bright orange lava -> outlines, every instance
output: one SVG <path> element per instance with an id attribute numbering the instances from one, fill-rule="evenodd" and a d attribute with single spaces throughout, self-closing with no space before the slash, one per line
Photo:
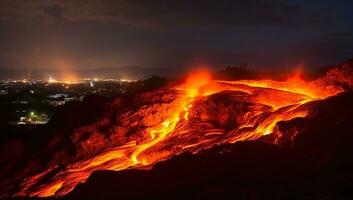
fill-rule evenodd
<path id="1" fill-rule="evenodd" d="M 341 90 L 333 87 L 329 88 L 318 85 L 314 82 L 305 81 L 297 77 L 291 78 L 286 81 L 261 80 L 221 81 L 211 80 L 210 74 L 205 71 L 190 74 L 185 84 L 177 86 L 173 89 L 181 94 L 173 101 L 173 109 L 166 114 L 163 121 L 157 125 L 146 129 L 148 134 L 147 139 L 141 142 L 133 141 L 106 151 L 98 155 L 79 161 L 59 170 L 57 165 L 40 174 L 26 179 L 21 186 L 21 190 L 15 196 L 36 196 L 43 197 L 64 195 L 73 190 L 76 185 L 83 182 L 96 170 L 112 170 L 117 171 L 132 168 L 146 167 L 184 152 L 196 153 L 203 149 L 217 145 L 247 140 L 254 140 L 274 132 L 277 122 L 290 120 L 299 117 L 306 117 L 310 112 L 307 107 L 301 105 L 317 100 L 323 99 L 341 92 Z M 250 110 L 242 114 L 241 122 L 237 128 L 228 131 L 202 123 L 193 119 L 199 105 L 222 92 L 232 92 L 251 103 Z M 59 171 L 44 184 L 39 184 L 39 180 L 54 170 Z M 206 118 L 210 116 L 201 116 L 200 119 Z M 233 113 L 223 113 L 224 116 Z M 195 130 L 195 127 L 202 127 Z"/>

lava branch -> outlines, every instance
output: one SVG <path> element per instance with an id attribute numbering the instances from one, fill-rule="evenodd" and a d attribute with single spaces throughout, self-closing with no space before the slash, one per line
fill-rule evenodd
<path id="1" fill-rule="evenodd" d="M 180 116 L 184 113 L 184 119 L 182 120 L 188 120 L 188 116 L 189 110 L 192 106 L 192 101 L 193 103 L 194 98 L 188 98 L 187 103 L 182 103 L 182 104 L 175 112 L 172 116 L 172 117 L 165 120 L 161 123 L 159 127 L 155 128 L 154 128 L 149 131 L 151 139 L 149 142 L 139 145 L 135 151 L 131 154 L 131 160 L 134 166 L 135 165 L 140 164 L 145 165 L 149 165 L 150 163 L 145 159 L 139 160 L 139 156 L 146 150 L 150 148 L 158 143 L 163 140 L 166 136 L 173 131 L 180 120 Z"/>

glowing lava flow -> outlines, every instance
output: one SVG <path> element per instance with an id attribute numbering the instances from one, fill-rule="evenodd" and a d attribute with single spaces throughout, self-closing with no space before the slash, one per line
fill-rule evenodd
<path id="1" fill-rule="evenodd" d="M 123 145 L 107 150 L 99 154 L 76 162 L 65 167 L 53 166 L 44 172 L 26 179 L 22 184 L 16 196 L 37 196 L 42 197 L 53 196 L 62 196 L 73 190 L 76 185 L 85 181 L 95 170 L 112 170 L 117 171 L 132 168 L 138 168 L 149 166 L 184 152 L 196 153 L 200 150 L 210 148 L 216 145 L 246 140 L 255 140 L 265 135 L 272 134 L 278 121 L 287 121 L 299 117 L 306 117 L 310 111 L 303 104 L 337 94 L 342 91 L 336 88 L 328 88 L 318 85 L 313 82 L 307 82 L 297 78 L 282 82 L 269 80 L 255 81 L 212 81 L 208 72 L 200 72 L 189 77 L 185 84 L 173 89 L 181 94 L 172 102 L 173 106 L 164 117 L 163 121 L 156 125 L 146 128 L 147 138 L 141 142 L 135 140 L 129 141 Z M 218 124 L 227 123 L 234 124 L 230 130 L 226 130 L 211 123 L 218 114 Z M 226 113 L 218 112 L 217 106 L 228 108 Z M 217 107 L 206 107 L 205 105 Z M 229 108 L 225 106 L 234 106 Z"/>

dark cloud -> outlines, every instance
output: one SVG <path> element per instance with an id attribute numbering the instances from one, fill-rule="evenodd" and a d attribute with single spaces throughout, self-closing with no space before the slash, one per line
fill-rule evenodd
<path id="1" fill-rule="evenodd" d="M 73 1 L 63 0 L 38 0 L 34 1 L 18 0 L 2 0 L 0 8 L 0 16 L 2 20 L 7 21 L 33 22 L 44 23 L 55 23 L 65 21 L 73 22 L 84 21 L 112 22 L 141 27 L 165 29 L 181 27 L 193 27 L 226 26 L 242 27 L 247 26 L 256 26 L 300 24 L 304 21 L 308 24 L 320 22 L 322 15 L 317 12 L 309 11 L 302 6 L 289 3 L 284 1 L 274 0 L 196 0 L 192 1 L 186 0 L 173 1 L 157 0 L 119 0 L 115 1 L 103 0 L 77 0 Z"/>
<path id="2" fill-rule="evenodd" d="M 118 0 L 114 1 L 102 0 L 0 0 L 0 68 L 21 68 L 25 67 L 42 68 L 54 68 L 63 65 L 78 67 L 114 67 L 128 65 L 174 67 L 189 66 L 195 63 L 208 63 L 212 66 L 221 67 L 246 62 L 253 66 L 285 66 L 301 62 L 321 65 L 320 60 L 329 61 L 352 57 L 352 37 L 353 17 L 348 5 L 338 3 L 334 0 L 324 0 L 316 3 L 305 0 L 181 0 L 174 1 L 164 0 Z"/>
<path id="3" fill-rule="evenodd" d="M 336 32 L 331 34 L 330 33 L 327 37 L 330 39 L 337 38 L 351 38 L 353 37 L 353 33 L 351 32 Z"/>

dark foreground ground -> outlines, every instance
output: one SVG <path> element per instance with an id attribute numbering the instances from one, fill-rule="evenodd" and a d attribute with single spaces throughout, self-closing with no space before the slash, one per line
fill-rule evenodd
<path id="1" fill-rule="evenodd" d="M 151 170 L 130 170 L 117 172 L 107 171 L 100 171 L 93 174 L 84 184 L 80 184 L 74 191 L 61 199 L 353 199 L 353 93 L 347 93 L 321 102 L 316 105 L 314 114 L 309 118 L 293 120 L 279 124 L 279 129 L 295 128 L 300 131 L 293 143 L 287 143 L 280 147 L 266 143 L 262 141 L 246 142 L 223 146 L 204 151 L 196 155 L 184 154 L 158 164 Z"/>
<path id="2" fill-rule="evenodd" d="M 221 146 L 207 150 L 195 155 L 184 154 L 158 164 L 151 170 L 130 170 L 117 172 L 109 171 L 97 171 L 85 183 L 81 184 L 66 196 L 58 199 L 194 199 L 336 199 L 353 199 L 353 92 L 348 92 L 314 104 L 312 117 L 300 118 L 278 124 L 278 128 L 286 137 L 286 130 L 297 130 L 298 134 L 292 142 L 285 142 L 280 145 L 274 145 L 267 143 L 265 138 L 259 141 L 237 143 L 232 145 Z"/>

